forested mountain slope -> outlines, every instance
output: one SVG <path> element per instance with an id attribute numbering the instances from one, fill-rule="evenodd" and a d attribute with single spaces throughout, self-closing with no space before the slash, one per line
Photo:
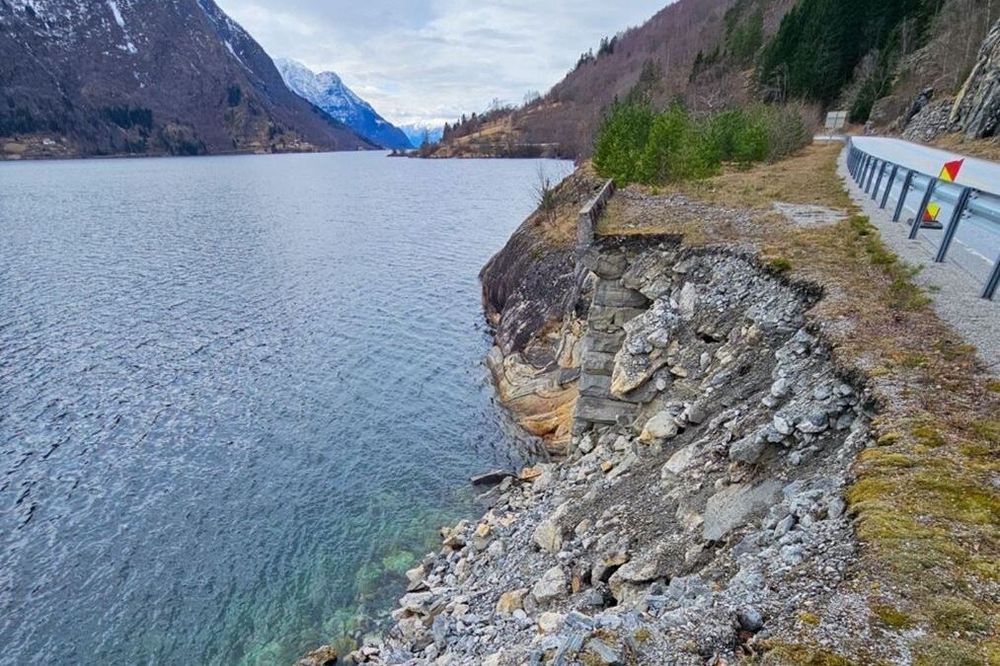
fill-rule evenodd
<path id="1" fill-rule="evenodd" d="M 899 125 L 918 93 L 932 86 L 939 97 L 956 94 L 968 75 L 990 26 L 1000 14 L 1000 4 L 986 0 L 732 0 L 678 0 L 644 24 L 603 41 L 597 50 L 583 55 L 574 69 L 545 95 L 518 108 L 471 116 L 448 128 L 438 155 L 471 154 L 515 155 L 554 154 L 572 157 L 589 157 L 598 126 L 612 102 L 640 94 L 659 109 L 680 98 L 696 114 L 758 99 L 773 102 L 800 100 L 814 106 L 816 113 L 833 108 L 849 110 L 853 122 L 872 120 L 880 126 Z"/>
<path id="2" fill-rule="evenodd" d="M 184 154 L 366 148 L 372 145 L 289 90 L 268 56 L 252 37 L 209 0 L 79 2 L 75 0 L 0 0 L 0 157 L 126 154 Z"/>

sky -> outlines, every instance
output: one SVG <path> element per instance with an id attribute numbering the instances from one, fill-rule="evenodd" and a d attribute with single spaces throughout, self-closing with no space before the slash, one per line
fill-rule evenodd
<path id="1" fill-rule="evenodd" d="M 315 71 L 333 71 L 386 118 L 398 124 L 415 123 L 437 125 L 458 118 L 461 114 L 485 110 L 494 98 L 519 105 L 529 91 L 545 92 L 574 66 L 581 53 L 597 46 L 602 37 L 644 22 L 669 2 L 666 0 L 284 0 L 216 0 L 222 8 L 252 34 L 272 56 L 297 59 Z"/>

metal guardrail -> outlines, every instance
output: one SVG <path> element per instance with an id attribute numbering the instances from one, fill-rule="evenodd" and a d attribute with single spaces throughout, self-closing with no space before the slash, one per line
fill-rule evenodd
<path id="1" fill-rule="evenodd" d="M 851 141 L 848 154 L 848 167 L 852 177 L 862 190 L 878 203 L 880 208 L 885 209 L 900 178 L 902 182 L 895 204 L 892 221 L 899 223 L 909 194 L 922 191 L 922 198 L 909 234 L 911 240 L 916 239 L 929 205 L 933 202 L 940 201 L 952 205 L 953 212 L 945 227 L 934 261 L 939 264 L 945 261 L 960 224 L 965 219 L 976 218 L 985 222 L 1000 225 L 1000 195 L 945 181 L 938 178 L 877 157 L 859 149 Z M 981 294 L 982 298 L 992 300 L 1000 284 L 1000 256 L 994 261 L 991 274 Z"/>

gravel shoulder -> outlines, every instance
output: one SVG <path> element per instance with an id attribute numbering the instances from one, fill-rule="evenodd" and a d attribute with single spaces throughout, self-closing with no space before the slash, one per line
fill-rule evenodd
<path id="1" fill-rule="evenodd" d="M 1000 376 L 1000 300 L 990 301 L 980 298 L 983 285 L 958 266 L 948 261 L 938 264 L 925 244 L 908 238 L 909 227 L 903 223 L 893 223 L 890 209 L 882 210 L 850 177 L 846 166 L 846 149 L 838 161 L 838 173 L 843 179 L 853 200 L 879 230 L 886 245 L 904 261 L 922 269 L 913 279 L 919 285 L 928 290 L 935 312 L 978 349 L 980 358 L 993 376 Z"/>

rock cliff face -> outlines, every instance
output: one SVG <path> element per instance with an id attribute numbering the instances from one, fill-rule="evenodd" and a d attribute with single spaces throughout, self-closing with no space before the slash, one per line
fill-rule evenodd
<path id="1" fill-rule="evenodd" d="M 995 136 L 1000 132 L 1000 20 L 993 27 L 981 47 L 977 61 L 968 79 L 957 97 L 953 107 L 950 119 L 970 140 Z"/>
<path id="2" fill-rule="evenodd" d="M 444 532 L 443 546 L 406 575 L 410 583 L 385 643 L 366 646 L 351 657 L 360 662 L 396 664 L 706 664 L 717 664 L 756 654 L 765 640 L 793 641 L 805 631 L 828 647 L 846 650 L 869 639 L 866 602 L 844 582 L 857 548 L 842 497 L 849 463 L 869 440 L 865 392 L 838 373 L 823 342 L 807 329 L 805 314 L 819 295 L 814 289 L 783 283 L 748 257 L 723 248 L 692 251 L 658 238 L 645 243 L 605 237 L 597 247 L 591 283 L 598 279 L 635 298 L 620 306 L 607 303 L 600 286 L 582 296 L 584 309 L 602 308 L 625 320 L 622 332 L 605 352 L 612 393 L 640 393 L 629 416 L 602 423 L 579 417 L 566 460 L 526 470 L 486 495 L 491 508 L 479 522 L 464 522 Z"/>
<path id="3" fill-rule="evenodd" d="M 495 344 L 487 358 L 501 399 L 525 430 L 543 439 L 550 452 L 557 455 L 564 454 L 569 441 L 572 410 L 577 397 L 576 380 L 579 373 L 579 349 L 582 321 L 573 307 L 576 285 L 576 224 L 578 211 L 599 189 L 603 182 L 584 171 L 578 171 L 558 187 L 550 210 L 535 212 L 514 234 L 503 249 L 489 261 L 481 273 L 484 305 L 487 317 L 495 328 Z"/>
<path id="4" fill-rule="evenodd" d="M 127 0 L 80 2 L 73 0 L 0 0 L 0 157 L 120 154 L 186 154 L 368 148 L 368 143 L 287 89 L 266 52 L 210 0 L 173 0 L 162 2 Z"/>

